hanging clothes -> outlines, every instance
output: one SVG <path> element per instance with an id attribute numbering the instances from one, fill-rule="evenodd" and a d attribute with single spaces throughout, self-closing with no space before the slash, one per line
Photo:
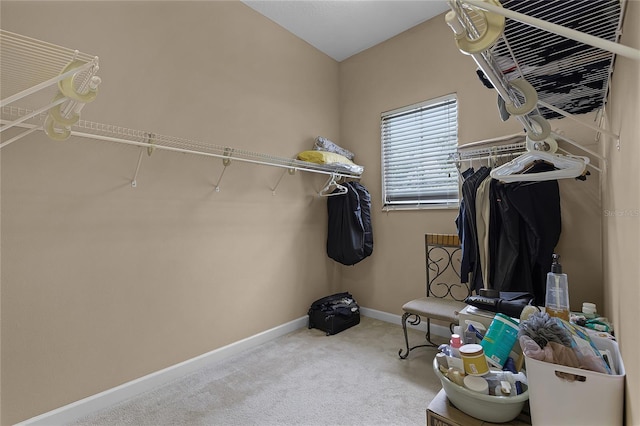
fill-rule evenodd
<path id="1" fill-rule="evenodd" d="M 493 287 L 501 291 L 525 291 L 534 295 L 534 303 L 541 306 L 545 304 L 546 275 L 550 270 L 554 249 L 559 240 L 561 232 L 561 216 L 559 186 L 557 180 L 532 183 L 522 182 L 503 185 L 501 208 L 510 225 L 505 227 L 503 221 L 502 237 L 499 241 L 497 269 L 494 276 Z M 553 166 L 546 163 L 537 163 L 528 173 L 535 173 L 553 170 Z M 505 199 L 508 205 L 504 205 Z"/>
<path id="2" fill-rule="evenodd" d="M 332 196 L 327 199 L 328 221 L 327 252 L 328 256 L 336 261 L 345 265 L 354 265 L 372 254 L 373 248 L 373 238 L 370 209 L 370 194 L 363 185 L 357 182 L 348 182 L 344 184 L 349 190 L 344 194 Z"/>
<path id="3" fill-rule="evenodd" d="M 462 253 L 461 282 L 470 282 L 470 289 L 477 291 L 484 286 L 501 291 L 529 292 L 534 295 L 534 302 L 543 306 L 546 287 L 546 274 L 550 269 L 554 249 L 559 240 L 561 229 L 561 218 L 559 188 L 557 181 L 503 183 L 487 177 L 489 168 L 484 167 L 466 178 L 462 186 L 461 210 L 456 222 L 459 234 L 464 235 Z M 532 166 L 526 173 L 536 173 L 552 170 L 553 166 L 546 163 L 540 163 Z"/>
<path id="4" fill-rule="evenodd" d="M 479 267 L 481 271 L 482 285 L 489 287 L 489 264 L 490 260 L 489 251 L 489 244 L 488 240 L 489 236 L 490 206 L 490 183 L 494 180 L 488 177 L 480 183 L 476 192 L 476 222 L 478 245 L 478 257 Z"/>
<path id="5" fill-rule="evenodd" d="M 466 222 L 466 204 L 464 198 L 461 198 L 459 206 L 459 213 L 455 221 L 458 232 L 458 236 L 461 243 L 463 247 L 464 245 L 465 235 L 468 234 L 468 224 L 464 223 Z M 464 181 L 476 171 L 472 168 L 470 168 L 459 174 Z M 464 226 L 467 225 L 467 228 Z"/>
<path id="6" fill-rule="evenodd" d="M 360 182 L 347 182 L 347 186 L 349 189 L 357 192 L 359 199 L 359 203 L 364 234 L 363 239 L 363 250 L 365 257 L 370 256 L 373 251 L 373 236 L 371 218 L 371 197 L 367 189 Z"/>
<path id="7" fill-rule="evenodd" d="M 481 183 L 489 177 L 490 170 L 487 166 L 483 166 L 465 180 L 462 186 L 463 199 L 465 200 L 464 209 L 463 225 L 465 228 L 462 249 L 461 282 L 465 283 L 469 282 L 470 289 L 477 291 L 483 287 L 482 276 L 479 263 L 477 232 L 476 203 L 476 196 L 477 190 Z"/>

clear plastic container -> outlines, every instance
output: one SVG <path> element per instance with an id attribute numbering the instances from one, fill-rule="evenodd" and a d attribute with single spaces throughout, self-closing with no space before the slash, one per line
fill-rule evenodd
<path id="1" fill-rule="evenodd" d="M 568 279 L 566 274 L 562 273 L 562 267 L 559 261 L 559 255 L 553 253 L 553 262 L 551 267 L 551 271 L 547 275 L 545 303 L 545 311 L 551 316 L 560 318 L 569 321 L 570 315 L 570 310 L 568 286 Z"/>

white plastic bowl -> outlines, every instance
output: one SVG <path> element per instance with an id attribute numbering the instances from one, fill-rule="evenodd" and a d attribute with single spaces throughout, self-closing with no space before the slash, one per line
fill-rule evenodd
<path id="1" fill-rule="evenodd" d="M 518 416 L 529 397 L 528 388 L 522 394 L 514 396 L 496 396 L 481 394 L 467 389 L 452 382 L 441 373 L 438 367 L 437 361 L 434 357 L 433 364 L 433 368 L 434 372 L 441 382 L 447 396 L 452 403 L 460 410 L 469 415 L 482 420 L 490 422 L 499 423 L 509 422 Z"/>

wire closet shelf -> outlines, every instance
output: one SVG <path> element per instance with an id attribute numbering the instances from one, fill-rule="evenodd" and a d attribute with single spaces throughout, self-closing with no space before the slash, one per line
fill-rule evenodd
<path id="1" fill-rule="evenodd" d="M 615 54 L 640 61 L 640 50 L 619 44 L 625 3 L 617 0 L 596 0 L 579 4 L 560 0 L 448 0 L 451 10 L 445 18 L 453 31 L 460 50 L 473 58 L 486 78 L 486 87 L 493 87 L 504 101 L 507 112 L 521 123 L 533 140 L 542 141 L 549 135 L 550 128 L 545 119 L 566 117 L 592 129 L 618 139 L 618 135 L 575 116 L 587 112 L 601 110 L 605 105 Z"/>
<path id="2" fill-rule="evenodd" d="M 35 131 L 42 130 L 52 139 L 63 140 L 71 136 L 75 136 L 147 148 L 149 154 L 156 149 L 212 157 L 222 158 L 225 166 L 232 160 L 288 169 L 289 173 L 300 171 L 329 175 L 335 178 L 359 179 L 361 175 L 333 165 L 312 163 L 295 159 L 254 152 L 247 150 L 201 142 L 179 137 L 170 136 L 108 124 L 99 123 L 80 119 L 79 114 L 83 106 L 95 98 L 100 81 L 96 74 L 98 70 L 98 57 L 60 46 L 0 29 L 0 57 L 2 81 L 0 96 L 0 105 L 2 114 L 0 132 L 13 128 L 22 129 L 21 133 L 0 141 L 0 149 Z M 13 105 L 17 100 L 27 105 Z"/>

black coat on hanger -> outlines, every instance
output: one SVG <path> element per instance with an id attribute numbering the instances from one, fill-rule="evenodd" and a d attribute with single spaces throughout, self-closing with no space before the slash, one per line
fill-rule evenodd
<path id="1" fill-rule="evenodd" d="M 348 182 L 344 184 L 349 190 L 345 193 L 327 198 L 328 222 L 327 255 L 336 261 L 345 265 L 353 265 L 368 257 L 373 252 L 373 241 L 370 208 L 370 195 L 364 186 L 357 182 Z"/>
<path id="2" fill-rule="evenodd" d="M 490 187 L 492 203 L 491 210 L 495 209 L 497 216 L 494 220 L 499 220 L 499 233 L 497 241 L 490 243 L 490 255 L 492 266 L 490 272 L 492 288 L 502 291 L 519 291 L 532 293 L 535 298 L 534 302 L 541 306 L 545 304 L 546 275 L 550 270 L 553 253 L 561 235 L 561 216 L 559 186 L 556 180 L 531 183 L 523 182 L 506 184 L 498 182 Z M 540 162 L 529 171 L 532 173 L 549 170 L 551 166 Z"/>
<path id="3" fill-rule="evenodd" d="M 476 211 L 476 194 L 478 187 L 483 181 L 489 177 L 490 170 L 487 166 L 483 166 L 466 179 L 462 186 L 462 191 L 464 203 L 464 236 L 462 244 L 461 282 L 465 283 L 470 281 L 470 288 L 477 291 L 483 287 L 483 283 L 479 257 L 479 250 L 477 238 Z"/>

